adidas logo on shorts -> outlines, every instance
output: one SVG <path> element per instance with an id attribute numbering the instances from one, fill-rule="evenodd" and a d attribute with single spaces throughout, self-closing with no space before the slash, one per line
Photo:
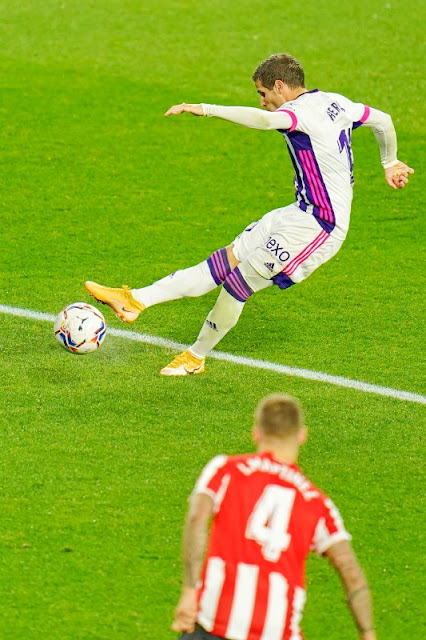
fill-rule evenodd
<path id="1" fill-rule="evenodd" d="M 275 264 L 273 263 L 264 263 L 264 265 L 269 271 L 273 272 L 274 270 Z"/>

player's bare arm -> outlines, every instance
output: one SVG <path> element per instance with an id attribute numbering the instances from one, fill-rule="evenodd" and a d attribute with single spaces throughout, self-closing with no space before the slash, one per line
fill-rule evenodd
<path id="1" fill-rule="evenodd" d="M 348 541 L 342 541 L 335 544 L 328 549 L 325 554 L 339 575 L 346 593 L 348 605 L 351 611 L 359 633 L 361 640 L 376 640 L 376 635 L 374 631 L 372 604 L 369 588 L 364 574 L 359 564 L 351 545 Z"/>
<path id="2" fill-rule="evenodd" d="M 206 494 L 197 494 L 191 498 L 190 507 L 186 519 L 183 537 L 183 562 L 184 568 L 182 593 L 174 614 L 174 620 L 172 626 L 173 631 L 190 633 L 194 631 L 197 615 L 197 595 L 196 586 L 200 575 L 202 563 L 207 543 L 209 521 L 213 511 L 213 499 Z"/>

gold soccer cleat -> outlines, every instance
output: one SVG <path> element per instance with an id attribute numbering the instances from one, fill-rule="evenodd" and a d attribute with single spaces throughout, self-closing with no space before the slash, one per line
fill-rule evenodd
<path id="1" fill-rule="evenodd" d="M 139 315 L 146 307 L 132 296 L 130 289 L 125 285 L 121 288 L 109 288 L 91 281 L 85 281 L 85 287 L 88 291 L 97 301 L 110 306 L 119 318 L 125 322 L 130 323 L 136 320 Z"/>
<path id="2" fill-rule="evenodd" d="M 170 376 L 182 376 L 194 374 L 200 374 L 204 372 L 205 368 L 204 364 L 205 362 L 205 358 L 198 358 L 192 354 L 189 349 L 178 356 L 170 363 L 159 372 L 163 375 Z"/>

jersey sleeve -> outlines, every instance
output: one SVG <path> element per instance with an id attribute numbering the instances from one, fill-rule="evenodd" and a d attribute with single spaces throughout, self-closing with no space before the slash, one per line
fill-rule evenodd
<path id="1" fill-rule="evenodd" d="M 214 504 L 214 514 L 220 509 L 221 503 L 226 492 L 230 479 L 229 469 L 227 467 L 228 458 L 224 455 L 219 455 L 209 461 L 204 468 L 195 485 L 192 495 L 196 495 L 202 493 L 209 495 L 213 500 Z"/>
<path id="2" fill-rule="evenodd" d="M 325 498 L 323 505 L 323 512 L 317 523 L 312 542 L 311 549 L 319 555 L 321 555 L 335 543 L 345 540 L 351 540 L 351 535 L 347 532 L 341 515 L 338 509 L 329 498 Z"/>
<path id="3" fill-rule="evenodd" d="M 330 97 L 336 100 L 336 101 L 345 111 L 349 118 L 353 123 L 353 129 L 355 129 L 363 124 L 368 119 L 370 112 L 370 107 L 362 103 L 357 103 L 353 102 L 349 99 L 341 94 L 329 93 Z"/>
<path id="4" fill-rule="evenodd" d="M 226 106 L 202 103 L 201 104 L 205 117 L 216 117 L 251 128 L 263 130 L 286 130 L 291 128 L 292 124 L 292 120 L 289 114 L 284 110 L 278 110 L 270 112 L 258 108 L 239 106 Z"/>
<path id="5" fill-rule="evenodd" d="M 280 130 L 287 130 L 290 132 L 294 131 L 297 127 L 298 121 L 296 110 L 294 104 L 284 104 L 283 106 L 277 109 L 274 113 L 286 114 L 290 120 L 289 121 L 289 126 L 281 127 Z"/>

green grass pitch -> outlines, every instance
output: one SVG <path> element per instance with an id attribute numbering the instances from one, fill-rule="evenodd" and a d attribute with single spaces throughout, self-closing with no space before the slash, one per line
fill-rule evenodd
<path id="1" fill-rule="evenodd" d="M 356 186 L 350 234 L 341 252 L 307 281 L 287 292 L 267 291 L 249 300 L 238 327 L 219 345 L 224 351 L 424 394 L 421 354 L 421 239 L 424 234 L 424 213 L 421 203 L 424 135 L 421 54 L 425 10 L 419 2 L 397 8 L 394 3 L 309 0 L 305 2 L 160 0 L 156 2 L 129 0 L 24 0 L 0 5 L 1 141 L 1 304 L 55 313 L 71 302 L 87 300 L 83 280 L 142 286 L 176 269 L 199 262 L 268 210 L 293 201 L 292 168 L 279 135 L 250 130 L 219 121 L 186 117 L 163 119 L 167 107 L 180 101 L 258 105 L 250 77 L 257 63 L 275 51 L 289 51 L 303 62 L 309 87 L 336 91 L 391 113 L 398 132 L 400 158 L 417 169 L 407 189 L 396 194 L 384 184 L 377 146 L 371 131 L 360 129 L 354 135 Z M 187 496 L 203 464 L 213 455 L 250 450 L 251 414 L 264 393 L 284 390 L 299 397 L 304 407 L 311 436 L 301 455 L 301 468 L 338 503 L 372 587 L 379 640 L 423 639 L 424 569 L 421 550 L 422 455 L 424 411 L 421 405 L 211 360 L 204 377 L 164 380 L 157 373 L 174 353 L 109 335 L 100 352 L 81 358 L 67 353 L 56 344 L 49 323 L 0 315 L 0 638 L 4 640 L 174 640 L 169 628 L 180 585 L 180 538 Z M 345 606 L 338 579 L 324 561 L 314 558 L 308 562 L 308 601 L 303 624 L 307 640 L 355 640 L 356 633 Z M 134 329 L 191 344 L 217 294 L 150 308 Z M 122 327 L 108 310 L 104 312 L 109 326 Z"/>

